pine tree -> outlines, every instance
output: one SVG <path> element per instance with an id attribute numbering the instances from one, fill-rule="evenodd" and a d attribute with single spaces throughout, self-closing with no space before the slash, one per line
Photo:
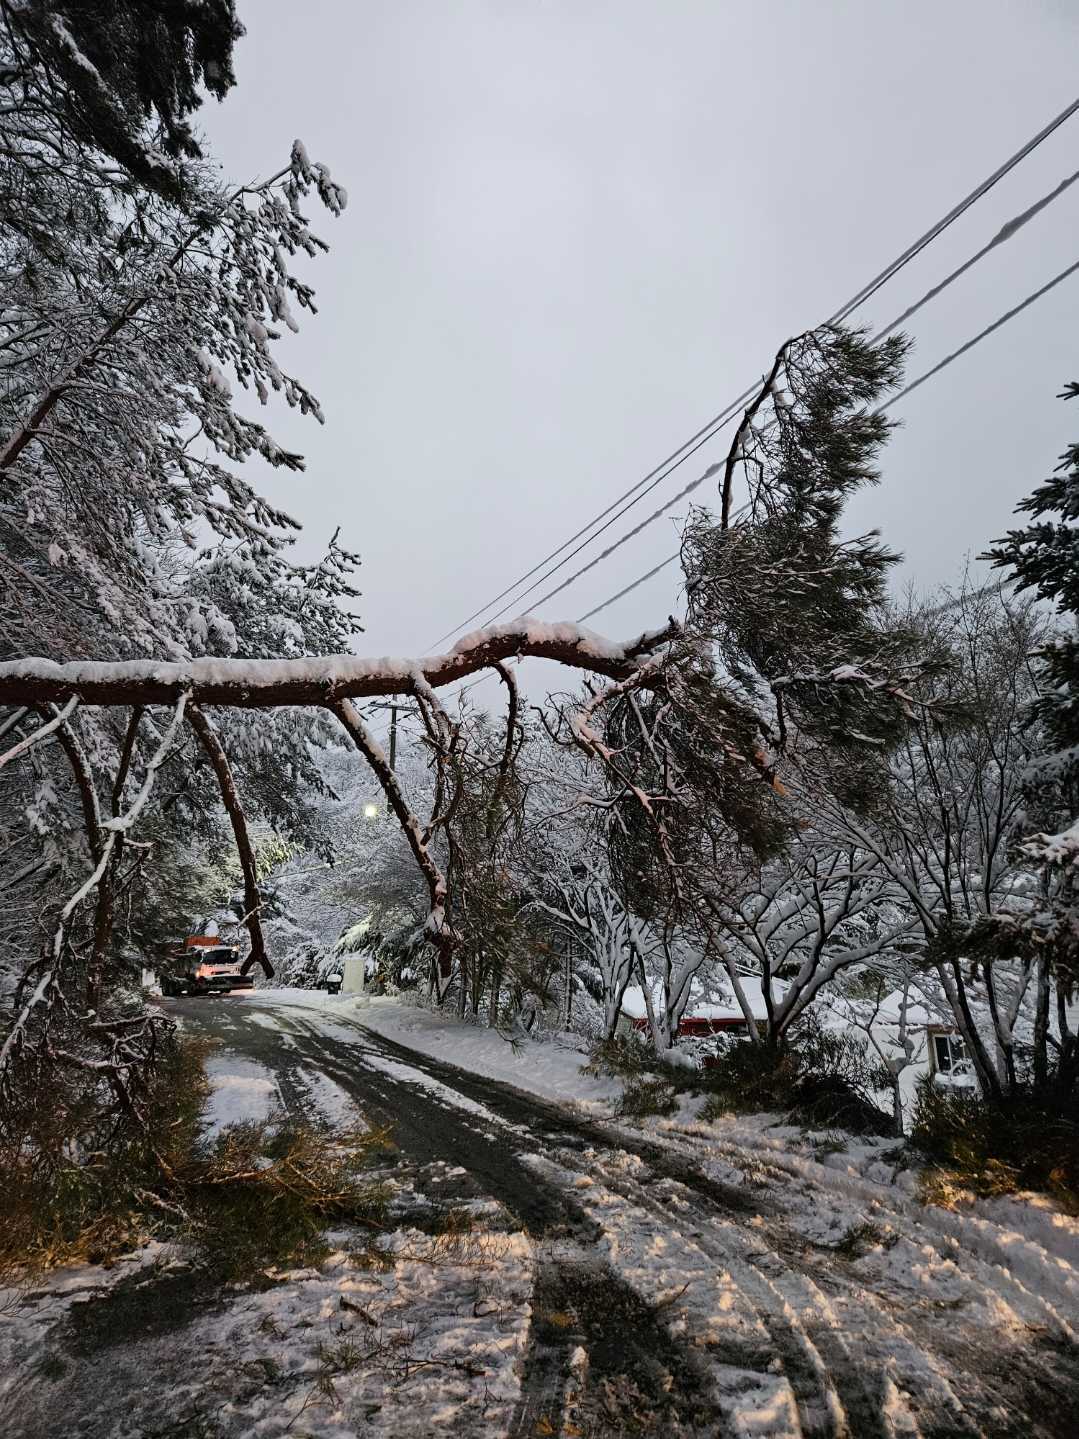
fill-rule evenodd
<path id="1" fill-rule="evenodd" d="M 1028 590 L 1054 607 L 1061 621 L 1061 631 L 1037 651 L 1040 693 L 1030 710 L 1040 746 L 1024 777 L 1027 831 L 1021 850 L 1040 866 L 1042 901 L 1026 927 L 1043 960 L 1039 1000 L 1038 1029 L 1043 1035 L 1048 1027 L 1048 987 L 1050 972 L 1055 976 L 1058 995 L 1057 1085 L 1066 1093 L 1079 1081 L 1079 1037 L 1069 1032 L 1064 1001 L 1079 985 L 1079 443 L 1067 448 L 1053 474 L 1016 508 L 1032 518 L 1023 528 L 1010 530 L 988 553 L 995 566 L 1011 569 L 1019 590 Z M 1079 383 L 1067 385 L 1060 398 L 1079 397 Z"/>
<path id="2" fill-rule="evenodd" d="M 1043 693 L 1034 710 L 1045 728 L 1046 751 L 1038 765 L 1038 777 L 1066 787 L 1079 781 L 1079 442 L 1067 448 L 1052 476 L 1017 506 L 1018 511 L 1032 516 L 1032 522 L 1023 528 L 1012 530 L 988 552 L 996 567 L 1010 567 L 1020 590 L 1033 590 L 1039 598 L 1051 604 L 1064 619 L 1068 630 L 1042 649 Z M 1060 398 L 1079 398 L 1079 384 L 1070 384 Z M 1075 858 L 1079 859 L 1079 838 L 1077 834 Z"/>
<path id="3" fill-rule="evenodd" d="M 881 543 L 875 532 L 844 539 L 839 528 L 844 506 L 858 489 L 879 482 L 876 458 L 892 427 L 876 403 L 898 382 L 908 341 L 900 335 L 874 346 L 862 332 L 827 327 L 788 342 L 779 352 L 756 407 L 747 412 L 725 466 L 720 517 L 699 509 L 692 514 L 683 543 L 690 625 L 714 643 L 718 664 L 756 706 L 763 700 L 772 712 L 776 748 L 786 750 L 789 728 L 824 753 L 841 754 L 853 798 L 865 753 L 891 744 L 904 732 L 911 640 L 889 621 L 886 604 L 888 575 L 900 557 Z M 731 514 L 731 479 L 737 466 L 742 468 L 751 495 L 744 516 Z"/>
<path id="4" fill-rule="evenodd" d="M 624 903 L 663 947 L 665 975 L 685 972 L 677 951 L 688 937 L 698 953 L 722 960 L 735 984 L 733 949 L 727 934 L 730 907 L 768 858 L 797 843 L 824 791 L 865 812 L 883 800 L 889 784 L 887 757 L 915 712 L 914 686 L 926 668 L 913 637 L 896 624 L 887 603 L 887 577 L 897 558 L 873 533 L 846 539 L 840 529 L 844 505 L 859 488 L 877 482 L 876 458 L 891 429 L 879 403 L 900 377 L 906 341 L 900 336 L 876 346 L 861 332 L 827 326 L 785 342 L 742 419 L 721 472 L 718 513 L 695 510 L 685 530 L 682 555 L 688 605 L 686 623 L 663 655 L 632 680 L 592 694 L 575 713 L 564 715 L 564 735 L 605 770 L 608 792 L 595 798 L 618 819 L 610 832 L 609 861 Z M 749 491 L 748 503 L 733 511 L 733 483 L 740 472 Z"/>
<path id="5" fill-rule="evenodd" d="M 0 658 L 291 656 L 347 650 L 360 626 L 351 611 L 355 559 L 334 536 L 319 563 L 300 566 L 289 557 L 298 524 L 261 498 L 242 468 L 252 455 L 294 472 L 304 465 L 238 404 L 244 394 L 265 406 L 273 393 L 320 421 L 318 401 L 277 361 L 275 342 L 315 305 L 311 287 L 294 274 L 294 257 L 326 250 L 304 212 L 311 191 L 336 215 L 346 197 L 297 141 L 282 171 L 262 185 L 227 189 L 201 154 L 189 122 L 205 94 L 221 98 L 232 85 L 232 45 L 241 32 L 230 0 L 195 5 L 134 0 L 9 4 L 4 1 L 0 29 L 0 469 Z M 63 752 L 52 748 L 0 776 L 0 983 L 40 949 L 38 927 L 91 861 L 79 794 Z M 323 789 L 315 754 L 326 722 L 310 713 L 283 711 L 269 719 L 238 712 L 215 721 L 251 814 L 303 843 L 315 822 L 306 800 Z M 220 841 L 220 796 L 206 757 L 189 734 L 160 774 L 166 803 L 154 820 L 156 853 L 177 856 L 172 875 L 195 870 L 188 857 Z M 67 727 L 85 753 L 88 778 L 107 795 L 124 735 L 123 716 L 85 708 Z M 150 724 L 142 724 L 134 740 L 136 770 L 155 742 Z M 17 738 L 39 716 L 1 713 Z M 126 891 L 125 913 L 138 913 L 138 897 Z M 134 880 L 152 897 L 145 866 Z"/>
<path id="6" fill-rule="evenodd" d="M 201 104 L 204 90 L 221 100 L 234 84 L 232 49 L 244 32 L 236 16 L 234 0 L 94 0 L 5 0 L 3 11 L 10 56 L 5 57 L 4 80 L 20 85 L 27 109 L 54 115 L 70 136 L 117 161 L 139 185 L 176 200 L 184 194 L 184 171 L 173 163 L 176 158 L 197 159 L 202 153 L 188 118 Z"/>

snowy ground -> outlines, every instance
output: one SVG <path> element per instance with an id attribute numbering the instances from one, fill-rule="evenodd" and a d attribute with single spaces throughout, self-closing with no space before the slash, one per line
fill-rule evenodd
<path id="1" fill-rule="evenodd" d="M 211 1091 L 204 1113 L 204 1135 L 211 1139 L 228 1126 L 247 1121 L 259 1122 L 270 1117 L 275 1110 L 282 1107 L 273 1075 L 261 1065 L 234 1055 L 214 1055 L 206 1062 L 206 1071 L 211 1083 Z"/>
<path id="2" fill-rule="evenodd" d="M 610 1078 L 599 1078 L 582 1073 L 582 1066 L 587 1063 L 587 1044 L 575 1036 L 562 1035 L 510 1042 L 497 1031 L 396 1000 L 376 997 L 354 1006 L 356 1020 L 365 1027 L 395 1040 L 416 1052 L 456 1064 L 476 1074 L 521 1088 L 542 1097 L 572 1104 L 604 1114 L 622 1094 L 622 1083 Z"/>
<path id="3" fill-rule="evenodd" d="M 113 1267 L 81 1266 L 42 1278 L 31 1292 L 0 1291 L 0 1432 L 11 1438 L 77 1434 L 113 1439 L 211 1435 L 354 1439 L 354 1435 L 424 1437 L 453 1424 L 462 1435 L 505 1433 L 520 1393 L 518 1369 L 528 1330 L 532 1268 L 530 1243 L 499 1204 L 461 1192 L 456 1168 L 438 1160 L 419 1169 L 391 1167 L 375 1174 L 393 1193 L 390 1209 L 400 1222 L 379 1241 L 384 1264 L 356 1264 L 355 1252 L 369 1237 L 346 1229 L 332 1235 L 338 1246 L 319 1267 L 267 1274 L 265 1284 L 215 1293 L 195 1278 L 185 1253 L 154 1243 Z M 335 1132 L 363 1128 L 362 1110 L 337 1082 L 313 1066 L 293 1068 L 287 1098 L 272 1067 L 227 1049 L 206 1064 L 212 1087 L 204 1112 L 204 1137 L 210 1142 L 229 1125 L 295 1111 Z M 448 1206 L 473 1222 L 476 1232 L 431 1233 L 431 1220 Z"/>
<path id="4" fill-rule="evenodd" d="M 75 1434 L 114 1439 L 162 1439 L 166 1436 L 307 1436 L 316 1439 L 353 1439 L 357 1435 L 426 1437 L 452 1421 L 462 1434 L 503 1434 L 520 1391 L 515 1366 L 526 1341 L 531 1270 L 528 1243 L 520 1233 L 487 1233 L 452 1241 L 403 1226 L 386 1239 L 387 1270 L 357 1269 L 346 1246 L 334 1252 L 320 1267 L 272 1274 L 264 1287 L 216 1295 L 196 1283 L 183 1257 L 156 1246 L 109 1271 L 86 1267 L 49 1277 L 31 1296 L 9 1295 L 0 1325 L 0 1412 L 5 1436 L 41 1439 Z"/>
<path id="5" fill-rule="evenodd" d="M 764 1116 L 701 1123 L 692 1100 L 671 1117 L 630 1123 L 611 1117 L 617 1087 L 598 1080 L 574 1108 L 550 1101 L 578 1091 L 581 1053 L 527 1040 L 516 1052 L 497 1035 L 385 1000 L 366 1006 L 305 992 L 264 992 L 228 1001 L 180 1001 L 171 1007 L 224 1042 L 214 1062 L 209 1132 L 248 1103 L 303 1111 L 331 1129 L 392 1122 L 399 1160 L 390 1170 L 397 1228 L 385 1236 L 387 1267 L 361 1270 L 350 1261 L 348 1234 L 320 1269 L 276 1276 L 266 1289 L 183 1299 L 185 1271 L 152 1250 L 113 1271 L 63 1275 L 0 1308 L 0 1429 L 11 1436 L 80 1433 L 87 1439 L 237 1439 L 241 1436 L 478 1435 L 745 1435 L 759 1439 L 1076 1438 L 1079 1407 L 1079 1225 L 1043 1203 L 1004 1200 L 928 1209 L 884 1142 L 801 1133 Z M 431 1215 L 450 1204 L 471 1213 L 473 1230 L 461 1237 L 432 1234 Z"/>
<path id="6" fill-rule="evenodd" d="M 901 1198 L 923 1215 L 926 1207 L 915 1199 L 919 1185 L 914 1171 L 887 1158 L 897 1148 L 894 1139 L 854 1136 L 825 1130 L 817 1134 L 784 1124 L 779 1115 L 725 1116 L 707 1125 L 698 1120 L 699 1100 L 683 1099 L 678 1117 L 644 1119 L 630 1127 L 673 1141 L 677 1138 L 694 1153 L 741 1151 L 786 1170 L 792 1178 L 801 1177 L 870 1199 L 882 1187 L 894 1202 Z M 624 1088 L 617 1078 L 595 1078 L 580 1071 L 587 1058 L 584 1042 L 575 1046 L 564 1037 L 526 1041 L 515 1050 L 492 1031 L 394 1000 L 374 998 L 355 1008 L 355 1021 L 414 1050 L 545 1098 L 561 1100 L 601 1116 L 614 1113 Z M 981 1199 L 969 1194 L 956 1196 L 957 1210 L 972 1224 L 994 1225 L 1016 1235 L 1030 1234 L 1079 1272 L 1079 1222 L 1060 1212 L 1046 1197 L 1034 1195 Z M 959 1222 L 942 1218 L 945 1226 Z"/>

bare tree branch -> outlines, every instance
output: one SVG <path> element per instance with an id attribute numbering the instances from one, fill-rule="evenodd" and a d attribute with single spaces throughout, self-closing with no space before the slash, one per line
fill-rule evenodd
<path id="1" fill-rule="evenodd" d="M 400 825 L 428 887 L 430 911 L 426 927 L 427 934 L 440 952 L 439 974 L 443 987 L 450 977 L 453 950 L 457 941 L 446 919 L 446 906 L 448 895 L 448 882 L 435 860 L 429 845 L 429 837 L 412 811 L 386 756 L 367 728 L 354 706 L 345 698 L 328 705 L 374 772 Z"/>
<path id="2" fill-rule="evenodd" d="M 41 974 L 30 998 L 24 1003 L 0 1049 L 0 1082 L 4 1082 L 12 1061 L 25 1045 L 29 1023 L 39 1008 L 49 1009 L 58 995 L 70 920 L 83 901 L 96 890 L 104 875 L 119 837 L 126 834 L 138 820 L 151 794 L 158 770 L 167 758 L 184 715 L 188 696 L 182 694 L 176 702 L 172 719 L 157 748 L 147 764 L 142 786 L 126 812 L 106 822 L 103 828 L 108 832 L 100 856 L 92 872 L 66 903 L 61 911 L 53 938 L 49 965 Z"/>
<path id="3" fill-rule="evenodd" d="M 274 971 L 266 953 L 260 915 L 261 899 L 258 883 L 256 862 L 234 777 L 225 751 L 216 733 L 197 704 L 187 705 L 187 718 L 209 759 L 214 770 L 225 807 L 231 821 L 244 880 L 244 919 L 251 941 L 251 950 L 240 971 L 245 975 L 256 962 L 267 976 L 273 978 Z"/>
<path id="4" fill-rule="evenodd" d="M 129 771 L 138 729 L 143 713 L 142 706 L 135 706 L 131 711 L 111 796 L 111 808 L 114 818 L 120 814 L 123 792 Z"/>
<path id="5" fill-rule="evenodd" d="M 505 790 L 514 755 L 514 743 L 516 736 L 519 695 L 515 677 L 506 665 L 499 662 L 494 667 L 508 690 L 508 701 L 505 744 L 497 778 L 488 810 L 487 821 L 488 841 L 492 838 L 499 805 Z"/>
<path id="6" fill-rule="evenodd" d="M 778 377 L 779 371 L 794 340 L 787 340 L 777 352 L 770 372 L 763 380 L 761 387 L 745 412 L 736 432 L 725 461 L 723 481 L 721 488 L 721 528 L 726 531 L 729 527 L 734 472 L 737 462 L 744 458 L 746 438 L 762 405 L 772 391 Z"/>
<path id="7" fill-rule="evenodd" d="M 80 796 L 90 852 L 95 862 L 100 858 L 102 849 L 100 808 L 96 788 L 88 759 L 76 735 L 62 713 L 58 713 L 53 705 L 41 707 L 39 712 L 45 715 L 51 715 L 50 725 L 60 722 L 57 728 L 57 738 L 63 748 L 72 770 Z"/>

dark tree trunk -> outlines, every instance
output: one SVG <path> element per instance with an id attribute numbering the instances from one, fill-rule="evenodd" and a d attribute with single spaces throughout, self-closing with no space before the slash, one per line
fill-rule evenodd
<path id="1" fill-rule="evenodd" d="M 1043 1093 L 1048 1086 L 1048 1047 L 1050 992 L 1050 982 L 1048 961 L 1046 955 L 1040 955 L 1037 961 L 1035 1022 L 1034 1028 L 1033 1076 L 1035 1088 Z"/>
<path id="2" fill-rule="evenodd" d="M 246 973 L 257 962 L 268 977 L 273 977 L 274 971 L 266 954 L 260 914 L 261 902 L 255 858 L 234 778 L 224 749 L 216 733 L 198 706 L 188 703 L 186 714 L 214 769 L 225 807 L 231 821 L 244 879 L 244 919 L 251 941 L 251 952 L 242 966 L 242 973 Z"/>

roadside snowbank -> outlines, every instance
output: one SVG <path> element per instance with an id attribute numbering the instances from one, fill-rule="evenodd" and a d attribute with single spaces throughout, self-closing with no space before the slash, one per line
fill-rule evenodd
<path id="1" fill-rule="evenodd" d="M 229 998 L 229 1003 L 251 1001 L 272 1003 L 286 1003 L 291 1006 L 313 1009 L 328 1012 L 350 1013 L 355 1006 L 357 995 L 337 993 L 332 995 L 325 991 L 305 988 L 277 986 L 264 986 L 247 990 L 233 991 Z"/>
<path id="2" fill-rule="evenodd" d="M 568 1037 L 527 1039 L 514 1046 L 494 1030 L 462 1022 L 454 1017 L 385 998 L 372 998 L 354 1008 L 355 1020 L 373 1031 L 428 1056 L 449 1062 L 480 1076 L 497 1080 L 534 1094 L 607 1114 L 622 1095 L 622 1082 L 612 1078 L 599 1078 L 581 1073 L 588 1056 L 582 1049 L 571 1045 Z"/>

